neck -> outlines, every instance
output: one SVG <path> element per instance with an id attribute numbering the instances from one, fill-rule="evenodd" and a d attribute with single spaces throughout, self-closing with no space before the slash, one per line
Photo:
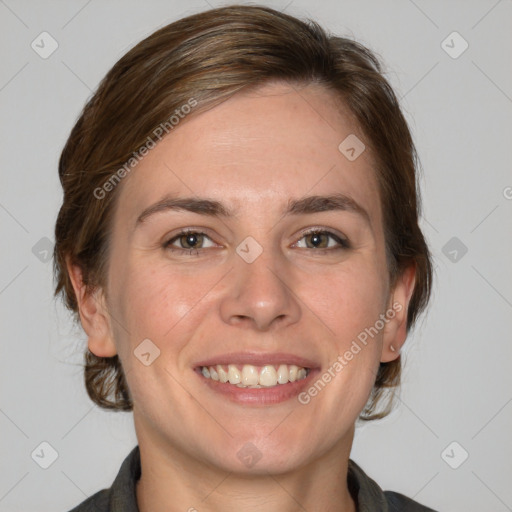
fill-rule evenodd
<path id="1" fill-rule="evenodd" d="M 348 489 L 347 480 L 348 460 L 353 437 L 353 429 L 349 436 L 350 442 L 347 447 L 346 440 L 319 458 L 298 469 L 284 473 L 274 474 L 269 473 L 261 474 L 242 475 L 220 469 L 193 459 L 175 449 L 139 440 L 139 446 L 141 457 L 141 476 L 136 486 L 137 501 L 140 512 L 161 512 L 188 511 L 213 512 L 231 510 L 282 512 L 295 512 L 299 510 L 317 510 L 343 512 L 356 512 L 356 505 Z"/>

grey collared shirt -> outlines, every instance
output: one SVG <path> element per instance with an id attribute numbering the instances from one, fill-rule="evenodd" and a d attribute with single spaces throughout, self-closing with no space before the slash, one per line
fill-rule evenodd
<path id="1" fill-rule="evenodd" d="M 139 446 L 136 446 L 125 459 L 116 478 L 110 488 L 101 490 L 74 508 L 69 512 L 139 512 L 136 497 L 136 481 L 140 478 L 141 470 Z M 347 480 L 350 492 L 356 501 L 358 512 L 435 512 L 434 510 L 424 506 L 399 493 L 388 491 L 384 491 L 370 478 L 364 472 L 355 462 L 349 459 Z"/>

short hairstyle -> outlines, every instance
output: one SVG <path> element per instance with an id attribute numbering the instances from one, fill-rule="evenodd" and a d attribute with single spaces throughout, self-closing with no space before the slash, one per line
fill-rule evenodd
<path id="1" fill-rule="evenodd" d="M 128 51 L 109 71 L 83 109 L 63 149 L 59 163 L 59 173 L 64 195 L 56 223 L 54 257 L 55 295 L 62 294 L 66 305 L 79 320 L 77 301 L 66 266 L 67 260 L 80 267 L 84 284 L 88 292 L 105 287 L 114 207 L 122 184 L 116 184 L 128 172 L 136 151 L 155 138 L 155 127 L 166 127 L 166 133 L 173 129 L 169 120 L 184 111 L 184 105 L 195 104 L 188 116 L 193 116 L 228 99 L 237 93 L 275 81 L 296 85 L 319 84 L 331 93 L 337 106 L 348 108 L 365 138 L 364 143 L 372 155 L 382 206 L 388 268 L 392 284 L 406 267 L 415 265 L 415 287 L 407 310 L 408 332 L 429 301 L 432 277 L 432 268 L 429 250 L 418 223 L 420 204 L 418 181 L 419 161 L 408 126 L 392 88 L 384 77 L 379 60 L 373 52 L 356 41 L 329 34 L 314 21 L 298 19 L 265 6 L 232 5 L 191 15 L 161 28 Z M 84 375 L 87 392 L 93 402 L 106 409 L 132 410 L 133 404 L 119 357 L 98 357 L 86 349 Z M 401 356 L 394 360 L 380 364 L 372 392 L 359 419 L 372 420 L 386 416 L 392 409 L 393 393 L 387 393 L 400 384 Z M 380 411 L 377 406 L 387 394 L 388 398 Z"/>

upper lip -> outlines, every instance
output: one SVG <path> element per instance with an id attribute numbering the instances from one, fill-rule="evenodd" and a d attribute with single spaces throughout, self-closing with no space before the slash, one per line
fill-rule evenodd
<path id="1" fill-rule="evenodd" d="M 272 353 L 250 352 L 235 352 L 233 353 L 221 354 L 196 362 L 195 367 L 237 364 L 241 365 L 246 364 L 257 366 L 262 366 L 266 364 L 274 365 L 279 364 L 295 365 L 300 367 L 312 369 L 318 367 L 318 364 L 309 359 L 288 353 Z"/>

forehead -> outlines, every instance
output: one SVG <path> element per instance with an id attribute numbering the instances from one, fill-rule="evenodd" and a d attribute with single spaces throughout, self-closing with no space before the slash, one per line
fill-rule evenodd
<path id="1" fill-rule="evenodd" d="M 239 93 L 209 110 L 189 116 L 144 157 L 127 178 L 120 195 L 118 207 L 132 223 L 138 212 L 170 193 L 179 196 L 195 196 L 217 199 L 239 213 L 274 210 L 278 213 L 290 198 L 341 192 L 365 207 L 374 221 L 380 221 L 380 204 L 373 159 L 367 148 L 354 160 L 350 160 L 340 148 L 342 141 L 365 140 L 351 114 L 336 101 L 333 95 L 320 86 L 293 86 L 285 84 L 267 84 L 247 93 Z"/>

